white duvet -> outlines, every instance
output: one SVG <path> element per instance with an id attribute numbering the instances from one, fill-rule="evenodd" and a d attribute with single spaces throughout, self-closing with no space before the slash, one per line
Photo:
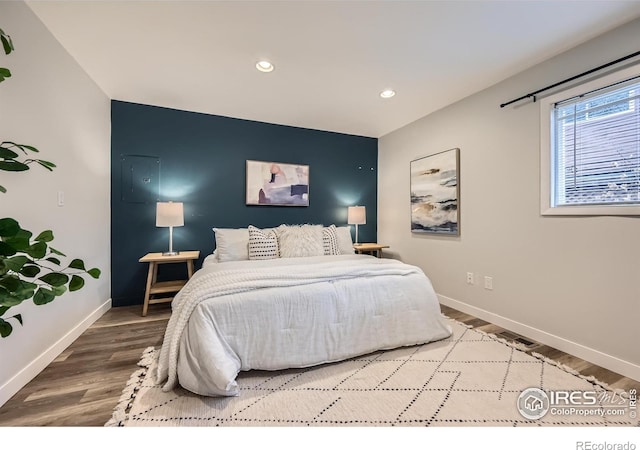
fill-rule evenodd
<path id="1" fill-rule="evenodd" d="M 451 330 L 444 321 L 431 283 L 419 268 L 389 259 L 380 259 L 363 255 L 343 255 L 300 258 L 286 258 L 263 261 L 240 261 L 211 264 L 206 262 L 179 293 L 172 303 L 173 312 L 165 333 L 156 376 L 166 392 L 178 384 L 195 393 L 208 396 L 239 395 L 235 379 L 239 371 L 252 369 L 273 370 L 302 367 L 337 361 L 383 349 L 420 344 L 449 337 Z"/>

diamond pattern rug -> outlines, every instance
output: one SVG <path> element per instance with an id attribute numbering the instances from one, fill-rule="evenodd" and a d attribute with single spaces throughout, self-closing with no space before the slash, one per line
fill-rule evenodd
<path id="1" fill-rule="evenodd" d="M 448 318 L 453 328 L 453 335 L 448 339 L 423 345 L 377 352 L 341 362 L 300 369 L 240 372 L 238 379 L 241 394 L 237 397 L 203 397 L 180 388 L 164 393 L 152 378 L 159 351 L 152 348 L 147 349 L 139 365 L 143 368 L 133 374 L 107 426 L 434 426 L 639 426 L 639 421 L 627 407 L 609 407 L 629 394 L 621 391 L 614 392 L 593 378 L 587 378 L 540 355 L 531 356 L 517 346 Z M 518 399 L 522 391 L 532 386 L 546 392 L 553 390 L 587 392 L 598 399 L 599 407 L 579 407 L 573 412 L 567 407 L 554 412 L 552 408 L 541 419 L 526 419 L 518 410 Z"/>

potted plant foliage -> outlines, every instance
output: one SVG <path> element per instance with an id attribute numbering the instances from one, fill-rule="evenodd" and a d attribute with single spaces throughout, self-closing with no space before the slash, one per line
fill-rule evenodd
<path id="1" fill-rule="evenodd" d="M 52 230 L 45 230 L 34 237 L 34 233 L 21 227 L 15 218 L 0 218 L 0 336 L 4 338 L 10 335 L 16 322 L 23 325 L 22 314 L 12 314 L 10 309 L 31 298 L 36 305 L 44 305 L 69 291 L 76 291 L 84 287 L 85 281 L 82 274 L 98 279 L 101 273 L 98 268 L 86 269 L 82 259 L 72 259 L 70 263 L 63 262 L 66 257 L 63 253 L 50 245 L 54 238 Z M 29 170 L 33 163 L 51 171 L 57 166 L 51 162 L 32 157 L 39 152 L 36 147 L 4 140 L 0 144 L 0 171 L 23 172 Z M 5 55 L 9 55 L 15 49 L 11 38 L 0 28 L 0 39 Z M 0 83 L 12 76 L 9 69 L 0 67 Z M 4 194 L 8 191 L 0 184 L 0 193 Z"/>

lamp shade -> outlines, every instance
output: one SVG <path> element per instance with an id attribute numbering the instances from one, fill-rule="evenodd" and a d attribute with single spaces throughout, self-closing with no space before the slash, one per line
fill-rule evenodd
<path id="1" fill-rule="evenodd" d="M 184 226 L 183 202 L 157 202 L 156 227 L 161 227 Z"/>
<path id="2" fill-rule="evenodd" d="M 348 208 L 348 224 L 355 225 L 359 225 L 366 224 L 366 208 L 363 206 L 352 206 Z"/>

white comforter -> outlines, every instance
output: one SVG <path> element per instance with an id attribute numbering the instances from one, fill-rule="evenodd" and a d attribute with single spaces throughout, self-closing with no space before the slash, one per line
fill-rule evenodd
<path id="1" fill-rule="evenodd" d="M 239 395 L 235 379 L 239 371 L 253 369 L 274 370 L 296 367 L 303 367 L 341 360 L 379 350 L 424 343 L 445 338 L 452 334 L 449 326 L 443 321 L 435 293 L 429 280 L 419 268 L 393 260 L 361 255 L 343 255 L 259 261 L 239 261 L 204 265 L 178 294 L 172 304 L 173 312 L 166 330 L 156 375 L 158 383 L 165 382 L 162 390 L 170 390 L 178 384 L 194 393 L 211 396 L 222 395 Z"/>

